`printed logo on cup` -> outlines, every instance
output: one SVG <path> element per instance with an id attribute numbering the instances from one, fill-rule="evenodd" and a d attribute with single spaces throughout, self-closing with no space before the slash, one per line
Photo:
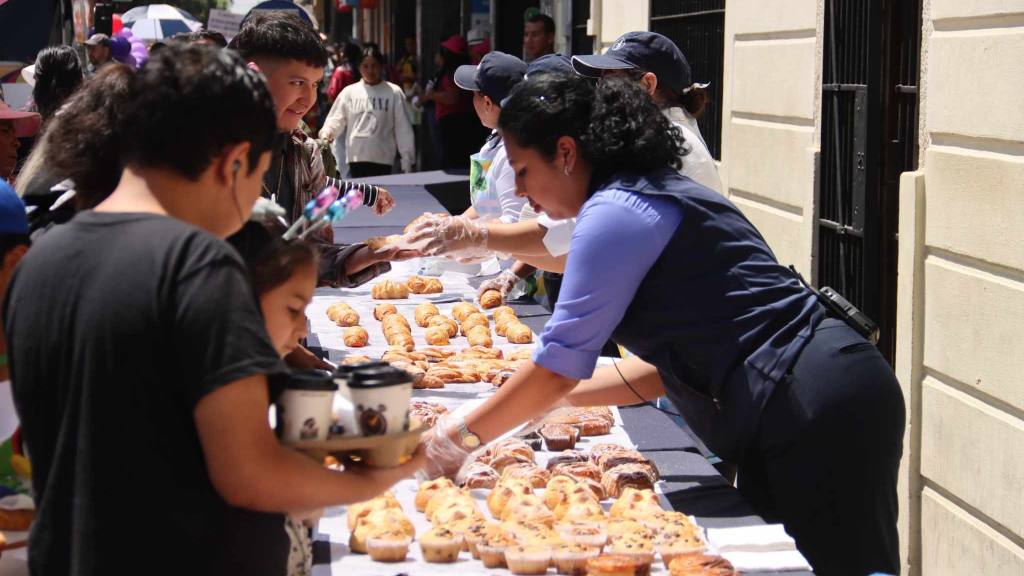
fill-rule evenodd
<path id="1" fill-rule="evenodd" d="M 360 428 L 364 436 L 385 435 L 387 432 L 387 420 L 384 414 L 387 408 L 384 404 L 380 404 L 375 410 L 373 407 L 364 407 L 361 403 L 357 407 L 357 416 Z"/>

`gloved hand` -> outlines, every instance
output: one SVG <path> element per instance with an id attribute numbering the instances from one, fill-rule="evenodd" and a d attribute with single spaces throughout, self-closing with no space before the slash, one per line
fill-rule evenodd
<path id="1" fill-rule="evenodd" d="M 487 290 L 498 290 L 504 299 L 520 279 L 517 275 L 509 270 L 503 270 L 499 275 L 492 279 L 483 282 L 478 289 L 477 299 Z"/>
<path id="2" fill-rule="evenodd" d="M 471 248 L 486 248 L 488 233 L 485 226 L 462 216 L 445 216 L 431 216 L 416 225 L 406 236 L 409 243 L 415 245 L 426 239 L 430 241 L 418 249 L 423 256 L 433 256 L 455 252 Z"/>
<path id="3" fill-rule="evenodd" d="M 489 250 L 482 248 L 471 248 L 447 254 L 446 258 L 453 260 L 460 264 L 473 264 L 483 262 L 492 259 L 495 254 Z"/>
<path id="4" fill-rule="evenodd" d="M 266 198 L 258 197 L 254 205 L 250 216 L 250 220 L 263 223 L 276 223 L 280 224 L 280 219 L 287 219 L 287 213 L 285 209 L 276 203 Z"/>
<path id="5" fill-rule="evenodd" d="M 429 430 L 424 433 L 421 440 L 426 458 L 426 464 L 418 474 L 428 479 L 444 476 L 454 478 L 471 453 L 460 445 L 458 437 L 456 420 L 449 416 L 441 419 Z"/>

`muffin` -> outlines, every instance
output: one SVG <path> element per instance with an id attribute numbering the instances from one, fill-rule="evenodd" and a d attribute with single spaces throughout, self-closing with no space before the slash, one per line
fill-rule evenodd
<path id="1" fill-rule="evenodd" d="M 704 550 L 704 543 L 694 536 L 693 537 L 674 539 L 663 539 L 656 544 L 656 548 L 666 568 L 669 568 L 674 559 L 685 556 L 698 556 L 703 554 Z"/>
<path id="2" fill-rule="evenodd" d="M 604 526 L 596 522 L 579 522 L 572 521 L 568 522 L 560 522 L 554 527 L 562 539 L 569 543 L 581 545 L 594 548 L 598 550 L 602 549 L 608 539 L 608 534 Z"/>
<path id="3" fill-rule="evenodd" d="M 424 512 L 428 503 L 436 492 L 443 488 L 447 488 L 454 487 L 454 483 L 448 478 L 442 477 L 437 479 L 424 482 L 420 485 L 415 498 L 415 506 L 417 511 Z"/>
<path id="4" fill-rule="evenodd" d="M 608 544 L 606 548 L 609 553 L 614 554 L 632 556 L 650 565 L 654 558 L 654 545 L 652 541 L 644 535 L 636 534 L 625 534 L 613 538 Z"/>
<path id="5" fill-rule="evenodd" d="M 513 574 L 522 575 L 534 575 L 545 574 L 552 559 L 552 553 L 550 547 L 531 545 L 518 545 L 509 547 L 505 551 L 505 560 L 509 569 Z"/>
<path id="6" fill-rule="evenodd" d="M 371 559 L 378 562 L 400 562 L 405 560 L 407 556 L 409 546 L 412 540 L 409 536 L 400 531 L 393 530 L 390 530 L 373 535 L 366 540 L 367 551 Z"/>
<path id="7" fill-rule="evenodd" d="M 510 535 L 503 533 L 498 534 L 485 539 L 478 542 L 477 547 L 481 561 L 486 568 L 500 568 L 506 566 L 506 562 L 505 553 L 507 548 L 516 544 L 515 539 Z"/>
<path id="8" fill-rule="evenodd" d="M 486 539 L 500 535 L 501 531 L 498 525 L 491 521 L 480 521 L 469 526 L 463 535 L 466 546 L 474 559 L 480 559 L 480 553 L 478 549 L 478 544 Z"/>
<path id="9" fill-rule="evenodd" d="M 570 450 L 575 447 L 579 433 L 578 429 L 568 425 L 562 424 L 551 424 L 543 426 L 539 433 L 544 439 L 548 451 L 557 452 L 565 450 Z"/>
<path id="10" fill-rule="evenodd" d="M 650 563 L 646 563 L 632 556 L 626 555 L 606 554 L 589 559 L 587 563 L 587 576 L 649 576 L 650 572 Z"/>
<path id="11" fill-rule="evenodd" d="M 461 539 L 457 535 L 446 528 L 436 527 L 423 534 L 419 540 L 425 562 L 438 563 L 454 563 L 457 559 L 462 547 Z"/>
<path id="12" fill-rule="evenodd" d="M 672 560 L 669 567 L 671 576 L 734 576 L 737 572 L 729 561 L 719 556 L 698 554 L 681 556 Z"/>
<path id="13" fill-rule="evenodd" d="M 598 548 L 577 544 L 566 543 L 561 545 L 554 549 L 552 556 L 554 564 L 558 574 L 574 576 L 585 576 L 587 572 L 586 568 L 588 560 L 599 555 L 600 551 Z"/>

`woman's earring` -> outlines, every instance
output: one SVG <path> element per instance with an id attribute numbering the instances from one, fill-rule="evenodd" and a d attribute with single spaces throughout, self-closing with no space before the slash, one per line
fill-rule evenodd
<path id="1" fill-rule="evenodd" d="M 564 167 L 564 172 L 565 176 L 569 176 L 571 173 L 571 171 L 568 165 L 566 164 Z"/>

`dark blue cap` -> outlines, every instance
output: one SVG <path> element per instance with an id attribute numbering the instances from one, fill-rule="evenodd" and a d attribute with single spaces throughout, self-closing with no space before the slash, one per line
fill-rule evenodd
<path id="1" fill-rule="evenodd" d="M 526 78 L 535 75 L 547 73 L 562 73 L 573 74 L 574 70 L 570 61 L 566 56 L 559 54 L 548 54 L 537 58 L 528 64 L 526 71 Z"/>
<path id="2" fill-rule="evenodd" d="M 0 235 L 4 236 L 15 235 L 28 235 L 29 231 L 25 205 L 22 200 L 5 180 L 0 177 Z"/>
<path id="3" fill-rule="evenodd" d="M 653 32 L 643 31 L 639 32 L 629 32 L 621 36 L 601 55 L 573 56 L 572 65 L 576 72 L 583 76 L 600 78 L 605 71 L 638 69 L 655 74 L 659 83 L 681 93 L 692 86 L 691 69 L 684 55 L 672 41 L 663 35 Z"/>
<path id="4" fill-rule="evenodd" d="M 526 63 L 514 56 L 502 52 L 494 51 L 485 55 L 478 65 L 462 65 L 456 71 L 454 77 L 455 83 L 462 89 L 474 91 L 478 91 L 491 98 L 495 103 L 499 103 L 506 98 L 514 86 L 523 80 L 527 69 Z"/>

